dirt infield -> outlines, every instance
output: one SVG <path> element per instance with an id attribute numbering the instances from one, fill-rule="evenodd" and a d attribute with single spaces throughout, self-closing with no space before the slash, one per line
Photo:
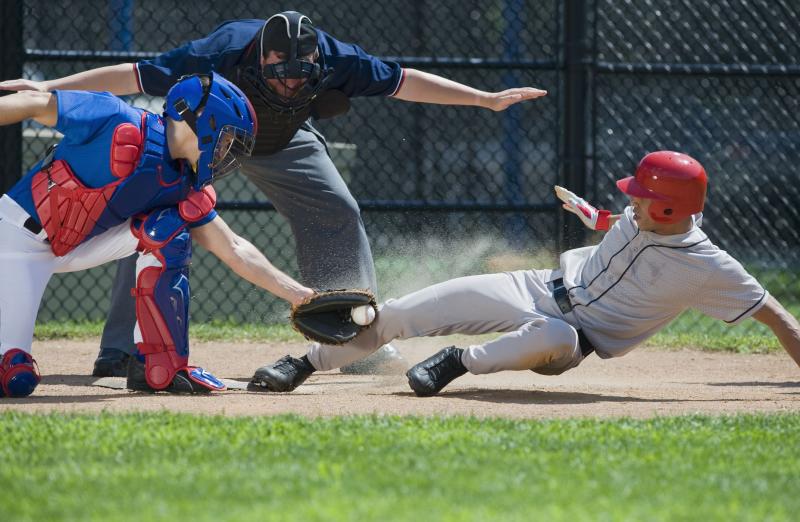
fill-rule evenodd
<path id="1" fill-rule="evenodd" d="M 695 413 L 717 414 L 740 412 L 800 412 L 800 371 L 787 355 L 743 355 L 640 349 L 620 359 L 602 361 L 593 355 L 578 368 L 556 377 L 541 376 L 530 372 L 506 372 L 485 376 L 466 375 L 453 383 L 437 397 L 421 399 L 411 393 L 403 376 L 356 376 L 330 372 L 316 374 L 303 386 L 291 394 L 278 394 L 232 391 L 205 396 L 148 395 L 95 386 L 96 379 L 88 376 L 96 352 L 97 342 L 52 341 L 35 343 L 33 350 L 44 377 L 32 398 L 0 400 L 0 411 L 13 410 L 32 412 L 119 412 L 168 410 L 178 412 L 229 415 L 266 415 L 289 413 L 311 416 L 327 416 L 345 414 L 372 414 L 465 415 L 525 418 L 604 417 L 628 416 L 637 418 Z M 247 381 L 255 368 L 288 353 L 303 354 L 302 344 L 195 343 L 192 362 L 209 369 L 222 378 Z M 417 362 L 444 345 L 441 339 L 422 339 L 397 344 L 409 361 Z"/>

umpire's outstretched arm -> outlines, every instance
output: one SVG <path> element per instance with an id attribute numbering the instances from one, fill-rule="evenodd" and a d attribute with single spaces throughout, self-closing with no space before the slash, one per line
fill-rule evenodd
<path id="1" fill-rule="evenodd" d="M 33 91 L 46 92 L 56 90 L 70 90 L 107 91 L 117 95 L 127 95 L 141 93 L 137 80 L 135 65 L 131 62 L 110 66 L 106 66 L 85 71 L 61 78 L 44 81 L 36 81 L 25 79 L 14 79 L 0 82 L 0 90 L 15 91 Z"/>

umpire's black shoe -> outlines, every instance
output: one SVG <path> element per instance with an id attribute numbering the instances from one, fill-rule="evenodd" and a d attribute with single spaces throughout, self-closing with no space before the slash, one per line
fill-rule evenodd
<path id="1" fill-rule="evenodd" d="M 158 391 L 176 394 L 209 394 L 211 390 L 192 381 L 184 370 L 176 373 L 168 387 L 161 390 L 157 390 L 153 388 L 147 383 L 145 375 L 145 363 L 141 362 L 134 356 L 130 356 L 128 362 L 126 388 L 130 390 L 150 393 L 154 393 Z"/>
<path id="2" fill-rule="evenodd" d="M 452 346 L 443 349 L 431 357 L 419 363 L 406 372 L 409 384 L 416 395 L 422 397 L 433 396 L 454 379 L 466 373 L 467 369 L 460 360 L 464 350 Z"/>
<path id="3" fill-rule="evenodd" d="M 260 368 L 256 370 L 248 389 L 259 391 L 286 392 L 291 392 L 305 381 L 315 370 L 305 355 L 298 359 L 287 355 L 274 363 Z"/>
<path id="4" fill-rule="evenodd" d="M 118 349 L 110 348 L 101 348 L 99 354 L 94 363 L 92 375 L 96 377 L 125 377 L 127 374 L 128 359 L 130 358 L 130 354 Z"/>

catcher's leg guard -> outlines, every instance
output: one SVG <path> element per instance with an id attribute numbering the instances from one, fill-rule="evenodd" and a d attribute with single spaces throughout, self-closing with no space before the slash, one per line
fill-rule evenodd
<path id="1" fill-rule="evenodd" d="M 0 397 L 27 397 L 32 393 L 40 381 L 40 375 L 37 364 L 30 354 L 20 349 L 17 348 L 6 351 L 0 359 Z"/>
<path id="2" fill-rule="evenodd" d="M 191 236 L 184 228 L 158 248 L 144 255 L 150 257 L 142 265 L 151 264 L 141 269 L 137 276 L 137 286 L 132 292 L 136 299 L 136 315 L 142 341 L 137 343 L 139 362 L 143 356 L 146 383 L 154 390 L 193 392 L 193 383 L 209 390 L 225 390 L 224 384 L 203 369 L 188 366 L 189 347 L 188 342 L 188 311 L 190 292 L 188 276 L 191 253 Z M 187 381 L 188 386 L 169 387 L 176 381 Z"/>

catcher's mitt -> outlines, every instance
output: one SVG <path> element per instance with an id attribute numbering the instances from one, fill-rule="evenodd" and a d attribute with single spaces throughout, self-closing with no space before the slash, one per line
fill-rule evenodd
<path id="1" fill-rule="evenodd" d="M 367 305 L 372 307 L 377 313 L 377 305 L 373 294 L 367 290 L 327 290 L 320 291 L 307 299 L 301 304 L 293 307 L 290 318 L 293 328 L 304 335 L 307 339 L 325 344 L 340 345 L 353 339 L 370 325 L 361 326 L 352 321 L 351 312 L 353 308 Z"/>

